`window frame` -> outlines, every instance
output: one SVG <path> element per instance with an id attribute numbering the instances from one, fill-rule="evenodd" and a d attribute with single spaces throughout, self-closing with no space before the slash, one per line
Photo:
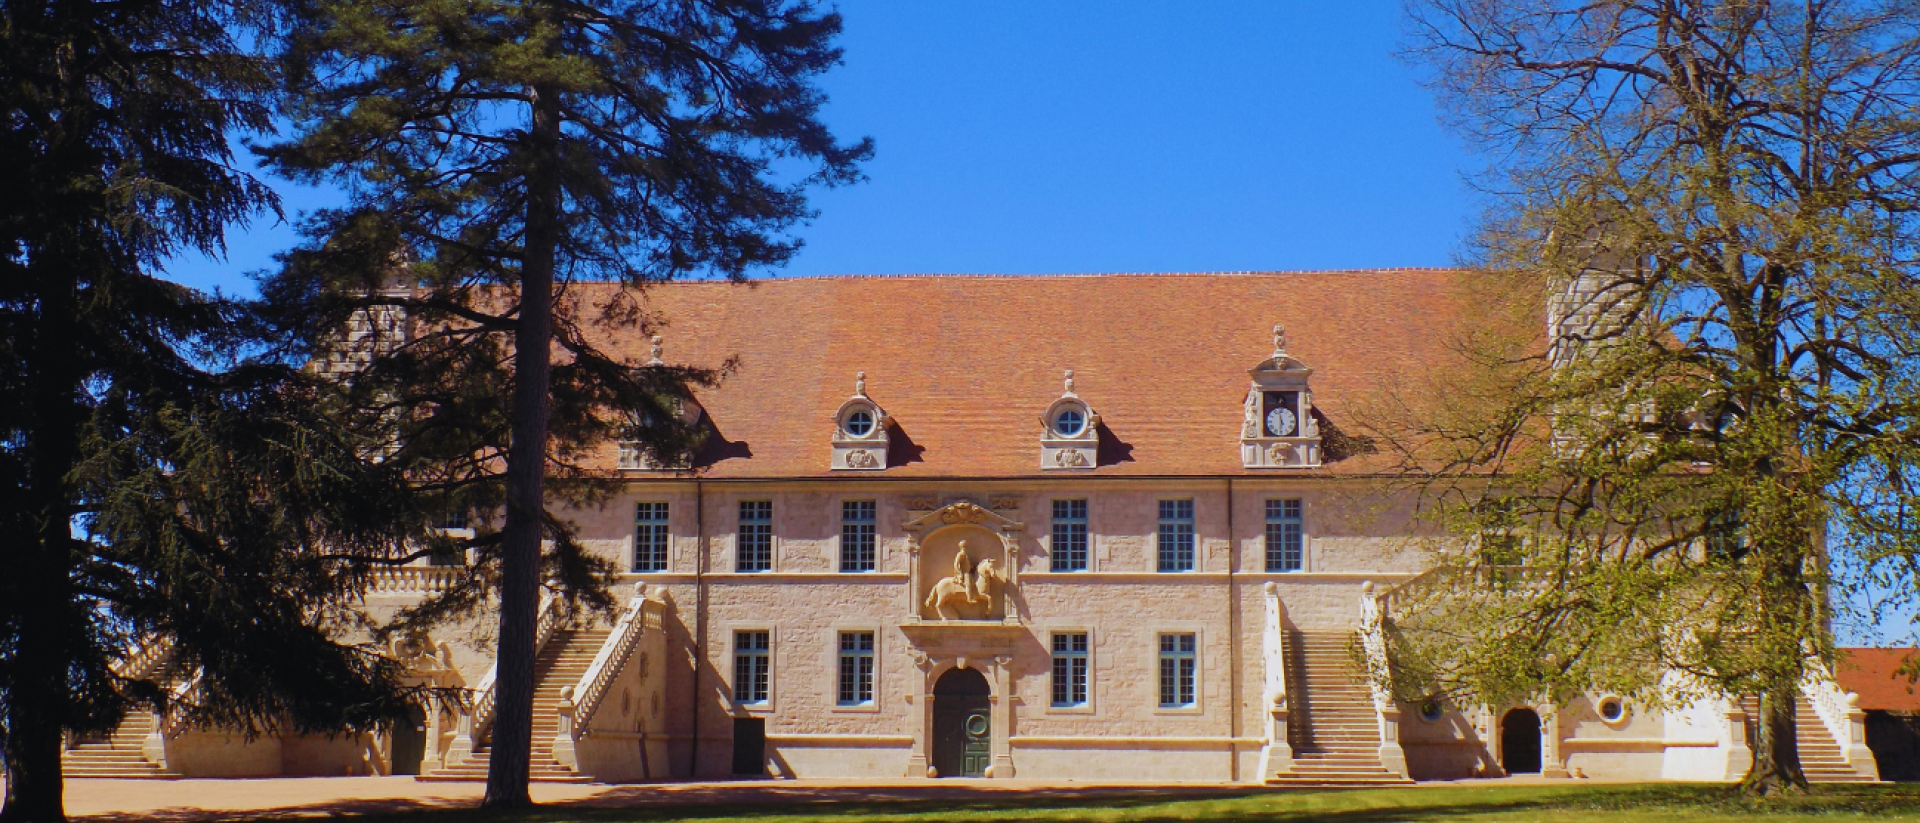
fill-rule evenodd
<path id="1" fill-rule="evenodd" d="M 840 711 L 878 711 L 881 633 L 873 626 L 838 627 L 833 631 L 833 709 Z M 865 636 L 867 649 L 847 649 L 848 637 Z M 854 665 L 852 688 L 855 700 L 847 702 L 849 672 L 847 667 L 850 659 Z M 865 661 L 864 684 L 858 682 L 862 675 L 858 668 L 861 661 Z M 861 685 L 866 687 L 866 700 L 858 699 Z"/>
<path id="2" fill-rule="evenodd" d="M 773 499 L 739 499 L 736 509 L 736 526 L 734 552 L 734 572 L 739 573 L 761 574 L 774 572 L 775 563 L 774 506 Z M 749 528 L 765 529 L 756 542 L 762 542 L 762 555 L 756 559 L 763 561 L 756 567 L 750 568 L 746 563 Z M 765 518 L 748 520 L 746 507 L 764 505 Z"/>
<path id="3" fill-rule="evenodd" d="M 1201 681 L 1201 634 L 1198 630 L 1177 629 L 1155 632 L 1156 708 L 1162 712 L 1179 713 L 1195 712 L 1200 709 Z M 1190 644 L 1190 648 L 1180 649 L 1183 640 Z M 1169 650 L 1168 641 L 1173 641 L 1173 647 Z M 1169 702 L 1169 693 L 1174 700 Z"/>
<path id="4" fill-rule="evenodd" d="M 1047 683 L 1048 711 L 1063 713 L 1092 713 L 1094 709 L 1095 684 L 1094 663 L 1094 633 L 1087 628 L 1063 627 L 1048 631 L 1049 675 Z M 1058 680 L 1061 674 L 1063 661 L 1068 680 L 1066 687 L 1067 702 L 1060 702 L 1055 699 L 1060 693 L 1061 686 Z M 1079 661 L 1079 701 L 1074 703 L 1073 662 Z M 1079 637 L 1085 646 L 1075 650 L 1070 639 L 1066 650 L 1060 650 L 1060 639 Z"/>
<path id="5" fill-rule="evenodd" d="M 1308 544 L 1305 526 L 1305 498 L 1269 498 L 1264 501 L 1264 520 L 1263 543 L 1265 572 L 1270 574 L 1301 573 L 1308 571 Z M 1292 532 L 1295 565 L 1289 568 L 1286 563 L 1287 541 L 1289 526 Z"/>
<path id="6" fill-rule="evenodd" d="M 876 498 L 850 498 L 838 500 L 840 508 L 839 534 L 836 544 L 836 567 L 839 574 L 871 574 L 880 571 L 879 502 Z M 859 563 L 850 563 L 850 553 L 855 548 L 849 544 L 850 529 L 863 526 L 868 530 L 866 536 L 869 546 L 866 568 L 854 568 Z M 849 518 L 850 506 L 869 506 L 870 517 L 865 520 Z"/>
<path id="7" fill-rule="evenodd" d="M 729 677 L 730 700 L 734 707 L 751 712 L 771 712 L 774 707 L 774 699 L 777 687 L 776 632 L 772 626 L 742 624 L 728 627 Z M 753 655 L 764 662 L 764 671 L 759 674 L 765 678 L 764 691 L 758 701 L 743 700 L 741 689 L 742 663 L 745 655 Z M 761 635 L 765 637 L 765 647 L 760 649 L 743 648 L 741 644 L 743 635 Z"/>
<path id="8" fill-rule="evenodd" d="M 635 504 L 634 529 L 630 550 L 629 572 L 633 574 L 662 574 L 670 572 L 672 552 L 672 507 L 669 500 L 637 500 Z M 641 568 L 643 534 L 648 528 L 658 528 L 658 568 Z M 659 516 L 655 518 L 643 518 L 641 514 L 642 507 L 658 507 Z"/>
<path id="9" fill-rule="evenodd" d="M 1155 532 L 1156 572 L 1170 574 L 1193 573 L 1199 571 L 1199 557 L 1195 498 L 1163 498 L 1157 501 L 1158 520 Z M 1184 532 L 1184 547 L 1177 544 Z M 1175 545 L 1168 546 L 1170 531 Z M 1185 563 L 1183 568 L 1180 562 L 1183 550 Z M 1181 515 L 1183 505 L 1185 514 Z"/>
<path id="10" fill-rule="evenodd" d="M 1050 500 L 1049 557 L 1049 573 L 1082 573 L 1092 571 L 1092 534 L 1090 518 L 1090 500 L 1086 498 L 1061 498 Z M 1062 544 L 1062 526 L 1079 528 L 1078 564 L 1063 563 Z M 1062 504 L 1070 507 L 1077 503 L 1080 510 L 1078 516 L 1061 516 Z M 1070 555 L 1065 559 L 1072 559 Z"/>

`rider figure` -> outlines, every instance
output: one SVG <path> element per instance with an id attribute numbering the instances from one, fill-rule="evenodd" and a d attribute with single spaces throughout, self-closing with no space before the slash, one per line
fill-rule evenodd
<path id="1" fill-rule="evenodd" d="M 968 550 L 966 540 L 961 540 L 954 562 L 955 577 L 961 583 L 967 598 L 969 604 L 977 602 L 976 592 L 977 588 L 975 566 Z"/>

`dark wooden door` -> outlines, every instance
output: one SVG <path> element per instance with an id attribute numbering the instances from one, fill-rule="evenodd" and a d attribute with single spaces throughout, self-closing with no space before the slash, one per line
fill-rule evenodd
<path id="1" fill-rule="evenodd" d="M 991 708 L 988 685 L 983 675 L 973 669 L 958 669 L 947 672 L 936 684 L 933 709 L 934 719 L 932 765 L 940 777 L 982 777 L 991 762 Z"/>
<path id="2" fill-rule="evenodd" d="M 732 773 L 736 776 L 764 776 L 766 760 L 765 749 L 765 722 L 762 717 L 734 718 L 733 737 L 733 754 Z"/>
<path id="3" fill-rule="evenodd" d="M 1504 715 L 1500 725 L 1502 766 L 1508 774 L 1522 774 L 1539 773 L 1542 767 L 1541 736 L 1541 721 L 1539 715 L 1531 709 L 1514 709 Z"/>
<path id="4" fill-rule="evenodd" d="M 417 706 L 411 708 L 406 719 L 394 726 L 391 749 L 391 773 L 395 775 L 418 775 L 425 752 L 427 741 L 426 716 L 424 710 Z"/>
<path id="5" fill-rule="evenodd" d="M 991 721 L 990 704 L 985 696 L 936 696 L 933 766 L 941 777 L 981 777 L 991 761 Z"/>

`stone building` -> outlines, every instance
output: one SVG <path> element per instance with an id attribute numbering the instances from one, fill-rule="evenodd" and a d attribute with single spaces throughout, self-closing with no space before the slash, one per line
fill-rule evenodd
<path id="1" fill-rule="evenodd" d="M 1378 615 L 1428 566 L 1410 497 L 1392 492 L 1391 462 L 1357 436 L 1366 404 L 1419 386 L 1454 360 L 1450 341 L 1479 318 L 1455 271 L 1391 271 L 1032 277 L 855 277 L 658 285 L 643 294 L 662 337 L 616 341 L 637 359 L 712 367 L 737 357 L 738 369 L 689 408 L 710 434 L 692 466 L 658 466 L 642 451 L 610 444 L 600 458 L 611 499 L 570 516 L 587 544 L 619 564 L 635 594 L 616 626 L 568 626 L 543 609 L 535 749 L 541 779 L 959 776 L 1356 784 L 1519 772 L 1682 780 L 1736 780 L 1750 763 L 1748 710 L 1736 701 L 1703 701 L 1663 714 L 1608 694 L 1550 706 L 1401 706 L 1374 693 L 1359 666 L 1382 666 Z M 428 679 L 474 689 L 473 705 L 424 713 L 416 728 L 344 743 L 221 739 L 136 718 L 116 739 L 153 772 L 204 774 L 423 772 L 429 780 L 483 777 L 491 699 L 491 652 L 452 629 L 402 654 Z M 1802 717 L 1803 758 L 1824 779 L 1872 779 L 1857 710 L 1829 679 L 1812 679 Z M 368 603 L 396 608 L 462 571 L 423 565 L 386 574 Z M 79 763 L 113 741 L 76 747 Z"/>

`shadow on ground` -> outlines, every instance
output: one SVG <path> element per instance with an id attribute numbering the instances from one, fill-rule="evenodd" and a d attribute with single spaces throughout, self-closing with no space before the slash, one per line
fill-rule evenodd
<path id="1" fill-rule="evenodd" d="M 1658 785 L 1522 786 L 1462 786 L 1351 790 L 1174 787 L 1002 788 L 983 786 L 895 787 L 817 787 L 750 784 L 688 787 L 635 785 L 612 787 L 589 798 L 512 811 L 480 810 L 472 800 L 379 799 L 334 801 L 262 812 L 215 812 L 184 808 L 150 813 L 91 815 L 89 822 L 116 823 L 233 820 L 272 821 L 351 816 L 363 823 L 610 823 L 760 819 L 837 821 L 968 820 L 1122 820 L 1143 823 L 1222 820 L 1286 823 L 1311 820 L 1338 823 L 1406 823 L 1492 819 L 1639 820 L 1650 814 L 1666 817 L 1830 817 L 1837 814 L 1920 820 L 1920 785 L 1823 787 L 1808 795 L 1763 802 L 1748 800 L 1729 787 Z"/>

